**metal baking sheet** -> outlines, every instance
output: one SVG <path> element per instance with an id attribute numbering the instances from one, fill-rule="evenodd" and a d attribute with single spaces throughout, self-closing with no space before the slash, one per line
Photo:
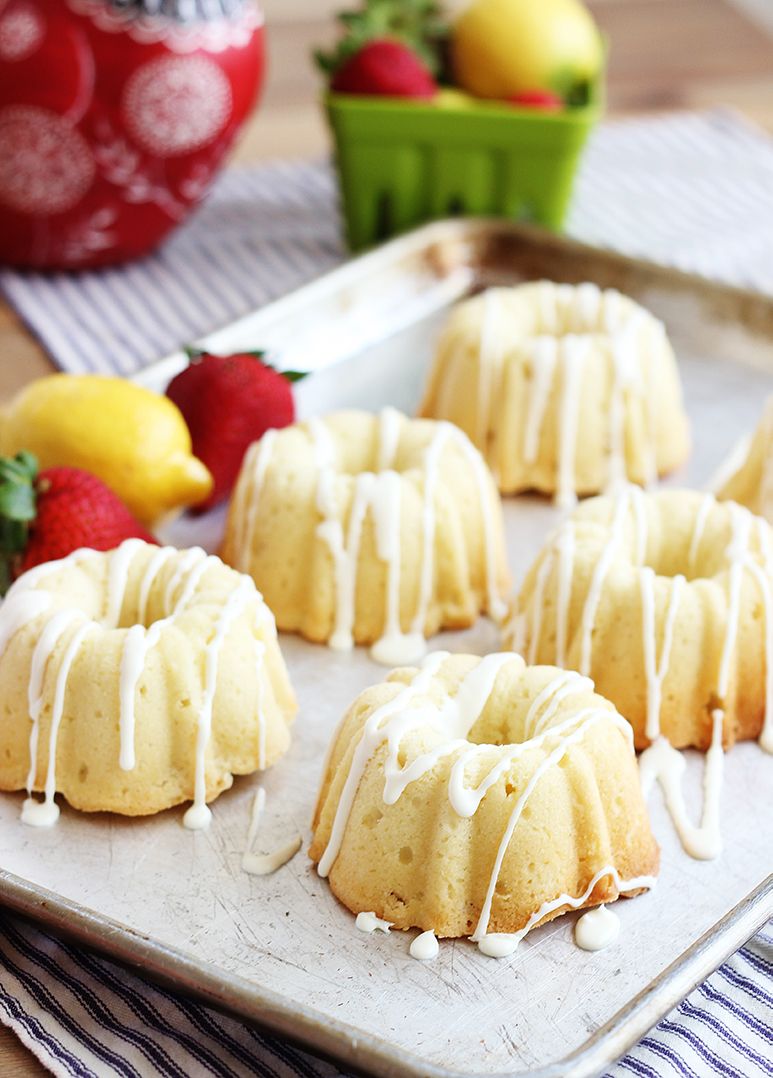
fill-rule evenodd
<path id="1" fill-rule="evenodd" d="M 415 932 L 363 935 L 308 862 L 309 822 L 322 754 L 335 723 L 357 693 L 386 673 L 360 649 L 344 656 L 284 634 L 280 640 L 300 702 L 291 751 L 268 773 L 240 779 L 214 803 L 212 825 L 203 833 L 183 829 L 181 808 L 145 819 L 79 814 L 64 806 L 57 826 L 37 831 L 20 823 L 22 794 L 0 794 L 0 901 L 56 930 L 351 1069 L 388 1078 L 471 1075 L 591 1078 L 615 1060 L 772 915 L 773 760 L 752 743 L 737 746 L 727 755 L 721 809 L 724 850 L 716 862 L 693 861 L 682 851 L 657 789 L 649 800 L 654 829 L 663 851 L 660 883 L 652 893 L 614 906 L 622 925 L 616 944 L 591 955 L 573 945 L 574 914 L 531 932 L 509 960 L 486 959 L 468 940 L 443 941 L 436 961 L 419 963 L 407 953 Z M 301 417 L 344 406 L 415 408 L 437 330 L 451 302 L 485 285 L 543 277 L 617 287 L 642 301 L 665 321 L 677 349 L 696 443 L 690 463 L 669 484 L 701 486 L 758 417 L 764 397 L 773 390 L 773 301 L 581 245 L 519 225 L 469 219 L 436 223 L 388 244 L 198 343 L 215 351 L 266 348 L 281 368 L 316 368 L 296 389 Z M 548 501 L 526 495 L 504 502 L 510 563 L 517 585 L 559 514 Z M 304 850 L 273 876 L 257 878 L 240 871 L 252 801 L 259 784 L 268 796 L 258 846 L 267 851 L 301 832 Z M 216 551 L 225 518 L 222 509 L 199 519 L 180 518 L 164 537 L 180 545 L 199 544 Z M 498 648 L 498 631 L 485 618 L 467 632 L 439 634 L 433 647 L 484 654 Z M 694 817 L 700 812 L 702 756 L 687 752 L 686 789 Z M 145 383 L 160 390 L 186 360 L 180 353 L 146 371 Z"/>

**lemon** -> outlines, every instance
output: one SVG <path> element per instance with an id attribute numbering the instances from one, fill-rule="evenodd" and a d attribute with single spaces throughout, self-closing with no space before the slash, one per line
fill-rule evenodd
<path id="1" fill-rule="evenodd" d="M 467 109 L 475 107 L 478 103 L 475 98 L 461 90 L 449 87 L 441 87 L 436 94 L 431 103 L 437 107 L 444 109 Z"/>
<path id="2" fill-rule="evenodd" d="M 566 99 L 598 77 L 603 63 L 603 45 L 600 33 L 589 12 L 579 0 L 474 0 L 457 18 L 452 30 L 451 52 L 456 84 L 479 97 L 503 99 L 531 90 L 552 90 Z"/>
<path id="3" fill-rule="evenodd" d="M 191 454 L 191 436 L 180 411 L 172 401 L 121 378 L 54 374 L 29 383 L 0 413 L 0 452 L 11 456 L 23 448 L 37 455 L 41 468 L 63 465 L 80 468 L 98 476 L 114 491 L 140 522 L 149 527 L 172 510 L 204 500 L 212 485 L 212 478 L 206 466 Z"/>

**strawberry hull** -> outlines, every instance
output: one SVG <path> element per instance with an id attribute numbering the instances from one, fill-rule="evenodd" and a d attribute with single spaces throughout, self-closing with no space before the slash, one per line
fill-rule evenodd
<path id="1" fill-rule="evenodd" d="M 348 241 L 352 250 L 358 250 L 428 220 L 457 215 L 490 215 L 534 222 L 558 231 L 565 216 L 580 152 L 602 109 L 599 102 L 554 113 L 490 102 L 454 108 L 424 102 L 330 93 L 325 101 L 335 139 Z"/>

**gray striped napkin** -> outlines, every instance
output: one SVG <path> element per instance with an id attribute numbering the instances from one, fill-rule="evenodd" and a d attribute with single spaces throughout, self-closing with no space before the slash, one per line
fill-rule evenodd
<path id="1" fill-rule="evenodd" d="M 0 1017 L 58 1078 L 332 1078 L 339 1073 L 334 1067 L 196 1003 L 149 984 L 108 961 L 60 942 L 14 917 L 0 915 Z M 604 1078 L 711 1078 L 770 1078 L 773 1073 L 773 929 L 770 925 L 699 987 L 609 1072 Z"/>
<path id="2" fill-rule="evenodd" d="M 153 255 L 126 267 L 73 274 L 42 274 L 0 270 L 0 288 L 65 371 L 130 374 L 332 268 L 344 258 L 333 171 L 329 163 L 297 161 L 227 171 L 221 176 L 202 208 Z M 603 123 L 593 135 L 581 166 L 567 224 L 569 234 L 581 240 L 773 295 L 773 140 L 732 113 L 713 112 Z"/>
<path id="3" fill-rule="evenodd" d="M 284 294 L 340 263 L 345 257 L 336 205 L 336 186 L 332 169 L 324 163 L 279 162 L 253 169 L 233 169 L 222 174 L 203 206 L 155 254 L 127 266 L 91 272 L 42 274 L 0 270 L 0 288 L 62 369 L 69 372 L 129 375 L 161 357 Z"/>

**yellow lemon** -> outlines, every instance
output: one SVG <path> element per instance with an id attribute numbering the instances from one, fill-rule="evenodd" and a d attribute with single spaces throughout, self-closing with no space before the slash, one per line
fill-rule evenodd
<path id="1" fill-rule="evenodd" d="M 138 520 L 149 526 L 172 510 L 204 500 L 212 485 L 212 477 L 205 465 L 191 454 L 191 436 L 179 409 L 167 398 L 120 378 L 55 374 L 31 382 L 0 413 L 0 452 L 11 456 L 23 448 L 36 454 L 42 468 L 62 465 L 80 468 L 98 476 L 117 494 Z"/>
<path id="2" fill-rule="evenodd" d="M 451 51 L 455 80 L 460 87 L 480 97 L 504 99 L 531 90 L 551 90 L 570 100 L 575 92 L 597 78 L 603 63 L 603 45 L 600 33 L 589 12 L 579 0 L 474 0 L 457 18 L 452 30 Z"/>
<path id="3" fill-rule="evenodd" d="M 441 87 L 436 94 L 431 103 L 437 107 L 443 109 L 470 109 L 480 104 L 475 98 L 461 90 L 449 87 Z"/>

